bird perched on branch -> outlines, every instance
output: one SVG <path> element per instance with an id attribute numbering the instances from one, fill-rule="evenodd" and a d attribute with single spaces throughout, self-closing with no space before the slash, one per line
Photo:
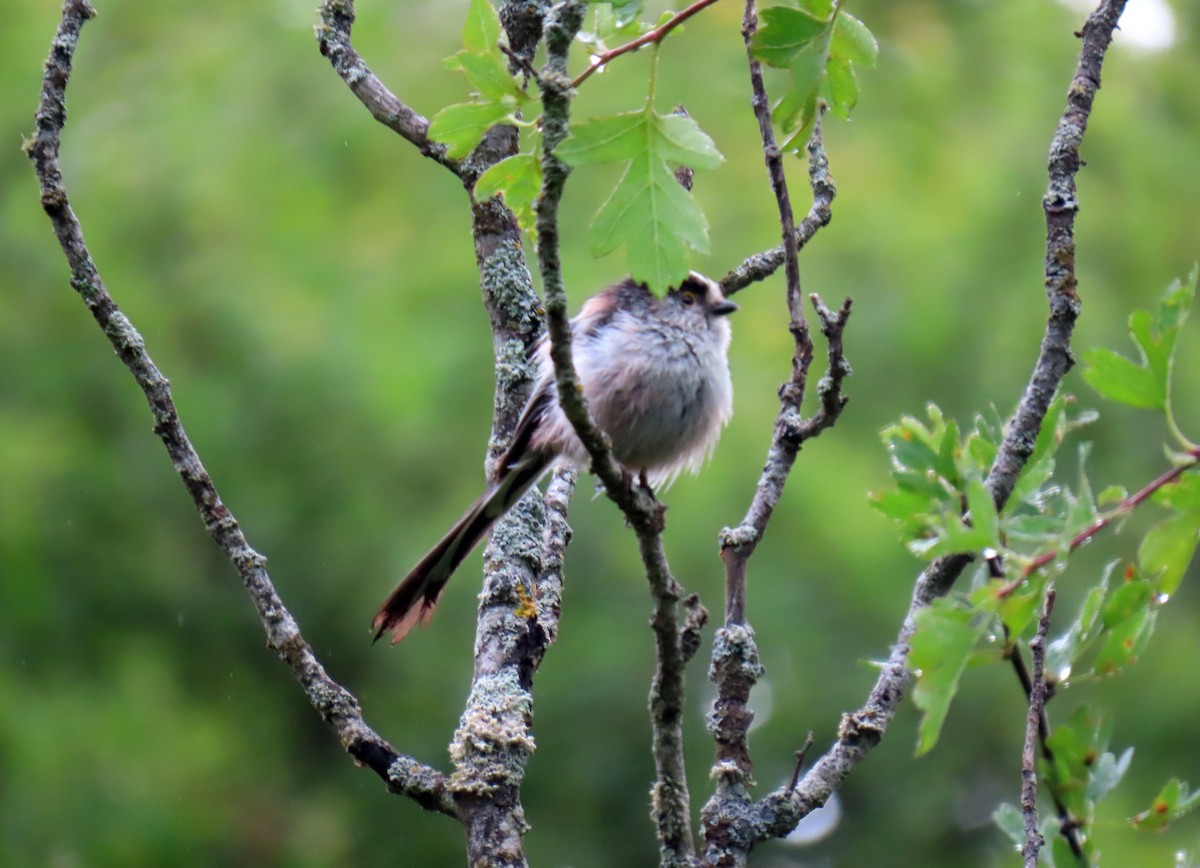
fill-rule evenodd
<path id="1" fill-rule="evenodd" d="M 662 299 L 629 278 L 591 297 L 571 323 L 573 361 L 592 419 L 610 438 L 614 458 L 632 473 L 641 473 L 655 486 L 668 483 L 685 469 L 695 472 L 712 450 L 732 412 L 732 391 L 727 354 L 732 332 L 727 318 L 738 306 L 725 298 L 718 284 L 694 271 Z M 429 622 L 440 594 L 455 570 L 489 530 L 547 470 L 559 462 L 585 466 L 590 458 L 560 406 L 548 339 L 536 348 L 539 372 L 532 394 L 518 422 L 508 451 L 500 458 L 485 492 L 395 588 L 379 609 L 372 624 L 376 639 L 390 631 L 394 645 L 416 624 Z"/>

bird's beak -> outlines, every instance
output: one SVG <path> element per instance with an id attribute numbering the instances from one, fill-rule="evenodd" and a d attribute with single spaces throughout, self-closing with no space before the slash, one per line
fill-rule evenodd
<path id="1" fill-rule="evenodd" d="M 735 303 L 726 299 L 722 299 L 721 301 L 715 304 L 710 308 L 710 312 L 716 316 L 726 316 L 738 310 L 739 306 Z"/>

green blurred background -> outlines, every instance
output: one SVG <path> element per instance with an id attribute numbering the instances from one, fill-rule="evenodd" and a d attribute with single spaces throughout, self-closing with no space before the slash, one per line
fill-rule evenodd
<path id="1" fill-rule="evenodd" d="M 369 721 L 400 749 L 439 767 L 469 684 L 477 554 L 447 593 L 434 624 L 395 649 L 371 646 L 366 628 L 377 601 L 478 492 L 490 414 L 490 335 L 477 290 L 465 198 L 457 181 L 371 119 L 315 50 L 311 3 L 98 0 L 78 55 L 62 162 L 69 190 L 106 283 L 169 378 L 184 422 L 225 499 L 269 561 L 275 583 L 330 672 L 361 697 Z M 154 434 L 142 397 L 73 292 L 19 143 L 31 131 L 42 66 L 59 10 L 50 0 L 8 0 L 0 45 L 0 863 L 12 865 L 454 865 L 463 862 L 460 828 L 395 796 L 343 754 L 271 652 L 235 573 L 211 544 Z M 878 430 L 931 400 L 963 420 L 992 403 L 1007 414 L 1031 367 L 1045 313 L 1041 279 L 1045 154 L 1075 62 L 1081 13 L 1048 0 L 945 2 L 858 0 L 849 6 L 878 34 L 882 53 L 851 123 L 829 122 L 827 144 L 839 191 L 833 223 L 801 258 L 805 287 L 833 302 L 852 294 L 850 405 L 837 428 L 806 447 L 750 574 L 749 607 L 767 669 L 753 745 L 763 788 L 783 782 L 806 730 L 827 746 L 842 713 L 861 704 L 904 612 L 917 567 L 864 496 L 888 481 Z M 632 539 L 609 502 L 586 495 L 577 498 L 561 637 L 537 675 L 536 751 L 524 792 L 532 862 L 557 866 L 652 865 L 657 858 L 646 800 L 652 771 L 645 700 L 652 665 L 649 603 Z M 1085 306 L 1075 345 L 1126 347 L 1123 320 L 1200 257 L 1200 11 L 1173 0 L 1176 41 L 1158 50 L 1119 44 L 1110 55 L 1080 174 L 1079 275 Z M 806 847 L 774 842 L 755 853 L 755 865 L 997 865 L 1017 862 L 988 818 L 998 801 L 1018 799 L 1023 702 L 1009 670 L 970 670 L 935 753 L 914 761 L 915 714 L 906 704 L 885 741 L 840 789 L 840 822 L 830 837 Z M 1176 851 L 1200 852 L 1200 819 L 1187 818 L 1162 835 L 1139 835 L 1123 825 L 1172 773 L 1200 786 L 1200 589 L 1191 581 L 1165 611 L 1146 657 L 1125 677 L 1060 694 L 1049 711 L 1060 718 L 1085 699 L 1117 711 L 1112 747 L 1137 746 L 1131 773 L 1099 817 L 1106 865 L 1172 865 Z M 738 3 L 717 4 L 668 41 L 660 64 L 660 108 L 683 101 L 728 158 L 721 170 L 698 174 L 696 193 L 711 222 L 712 252 L 697 267 L 716 275 L 776 240 L 778 230 L 748 102 Z M 719 613 L 721 576 L 714 535 L 742 516 L 763 458 L 789 353 L 780 276 L 741 295 L 732 352 L 737 414 L 707 470 L 672 487 L 666 545 L 678 577 Z M 426 116 L 466 92 L 440 60 L 455 51 L 466 2 L 361 3 L 355 44 L 381 78 Z M 1157 418 L 1103 405 L 1089 468 L 1096 484 L 1141 485 L 1165 466 Z M 563 262 L 574 303 L 622 273 L 621 257 L 589 258 L 584 228 L 616 174 L 599 170 L 574 175 L 565 198 Z M 641 54 L 590 80 L 576 105 L 579 116 L 639 106 L 649 59 Z M 1060 583 L 1062 618 L 1103 563 L 1129 553 L 1156 507 L 1087 549 Z M 703 803 L 711 748 L 701 723 L 709 698 L 704 651 L 693 664 L 687 717 L 695 806 Z M 1177 382 L 1184 428 L 1200 436 L 1200 322 L 1191 324 Z M 803 164 L 790 162 L 794 191 L 805 207 Z M 1074 372 L 1066 386 L 1099 407 Z"/>

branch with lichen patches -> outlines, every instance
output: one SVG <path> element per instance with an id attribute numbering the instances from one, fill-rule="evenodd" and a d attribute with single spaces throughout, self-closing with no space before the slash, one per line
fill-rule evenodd
<path id="1" fill-rule="evenodd" d="M 26 146 L 39 180 L 42 206 L 50 220 L 71 271 L 71 282 L 144 394 L 155 420 L 154 430 L 166 448 L 175 470 L 190 494 L 210 536 L 236 568 L 256 608 L 267 635 L 268 644 L 291 669 L 314 708 L 360 765 L 370 768 L 386 782 L 391 791 L 411 797 L 423 807 L 454 816 L 457 808 L 449 795 L 445 775 L 397 752 L 365 723 L 357 699 L 327 674 L 276 592 L 265 566 L 266 558 L 251 547 L 234 516 L 224 504 L 179 420 L 168 381 L 147 353 L 142 337 L 109 295 L 84 240 L 80 224 L 69 203 L 59 164 L 61 134 L 66 118 L 65 92 L 71 75 L 73 56 L 83 24 L 96 14 L 87 0 L 67 0 L 45 67 L 35 138 Z"/>
<path id="2" fill-rule="evenodd" d="M 754 840 L 746 824 L 750 802 L 749 787 L 754 783 L 747 735 L 754 716 L 748 707 L 751 690 L 763 674 L 753 633 L 745 619 L 746 567 L 779 501 L 802 442 L 834 424 L 846 402 L 840 387 L 850 369 L 844 357 L 842 336 L 850 311 L 849 298 L 838 313 L 833 313 L 815 295 L 811 298 L 829 345 L 829 369 L 822 381 L 820 406 L 814 418 L 804 421 L 801 410 L 814 351 L 801 300 L 797 245 L 787 242 L 797 234 L 781 155 L 775 141 L 768 98 L 760 66 L 749 48 L 758 23 L 755 0 L 747 0 L 743 24 L 754 110 L 771 188 L 777 203 L 782 240 L 779 249 L 786 273 L 786 299 L 794 348 L 791 379 L 779 389 L 781 403 L 765 465 L 747 513 L 737 528 L 725 528 L 720 535 L 720 553 L 726 569 L 725 622 L 715 636 L 709 676 L 718 691 L 707 723 L 717 745 L 711 774 L 717 785 L 702 812 L 706 863 L 723 864 L 743 858 Z M 809 146 L 814 202 L 824 202 L 827 211 L 834 190 L 823 151 L 819 124 L 815 127 Z M 812 233 L 822 224 L 814 217 Z"/>
<path id="3" fill-rule="evenodd" d="M 610 497 L 623 511 L 637 536 L 639 551 L 655 602 L 651 621 L 657 649 L 657 664 L 650 694 L 656 779 L 652 792 L 652 816 L 656 825 L 663 864 L 688 864 L 694 859 L 689 798 L 683 753 L 682 712 L 685 664 L 689 655 L 684 645 L 687 627 L 681 632 L 676 609 L 685 592 L 671 573 L 661 542 L 664 509 L 650 490 L 628 477 L 613 457 L 606 438 L 589 415 L 572 359 L 570 326 L 559 258 L 558 208 L 569 169 L 553 152 L 567 135 L 572 87 L 566 68 L 569 47 L 582 22 L 585 3 L 568 0 L 554 7 L 545 27 L 547 58 L 541 77 L 543 105 L 542 146 L 543 187 L 538 202 L 536 227 L 550 346 L 560 404 L 592 460 L 592 468 Z"/>
<path id="4" fill-rule="evenodd" d="M 319 8 L 320 21 L 315 28 L 319 49 L 353 93 L 377 121 L 400 135 L 416 147 L 425 156 L 444 166 L 457 175 L 462 173 L 461 162 L 447 156 L 447 147 L 428 138 L 429 120 L 413 110 L 392 93 L 372 72 L 351 44 L 351 31 L 355 18 L 354 0 L 323 0 Z"/>
<path id="5" fill-rule="evenodd" d="M 1051 400 L 1071 363 L 1070 339 L 1080 303 L 1075 293 L 1073 219 L 1079 205 L 1074 200 L 1074 176 L 1079 169 L 1078 148 L 1099 86 L 1102 63 L 1126 0 L 1103 0 L 1082 28 L 1083 44 L 1077 69 L 1068 92 L 1068 106 L 1058 126 L 1050 151 L 1048 192 L 1045 201 L 1047 220 L 1046 286 L 1050 303 L 1050 314 L 1035 368 L 986 479 L 999 509 L 1007 501 L 1016 479 L 1030 456 Z M 825 803 L 834 789 L 882 739 L 913 677 L 907 663 L 917 612 L 948 592 L 973 558 L 970 554 L 953 554 L 936 559 L 919 575 L 906 618 L 890 654 L 863 707 L 844 717 L 835 744 L 820 758 L 793 789 L 780 788 L 754 806 L 762 839 L 786 835 L 804 815 Z"/>

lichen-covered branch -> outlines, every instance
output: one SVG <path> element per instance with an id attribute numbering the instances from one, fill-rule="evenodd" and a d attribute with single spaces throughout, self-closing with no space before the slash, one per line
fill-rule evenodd
<path id="1" fill-rule="evenodd" d="M 1046 286 L 1050 303 L 1050 314 L 1035 368 L 986 481 L 998 505 L 1003 506 L 1031 452 L 1050 402 L 1071 363 L 1069 342 L 1080 303 L 1075 291 L 1073 222 L 1077 207 L 1074 177 L 1080 166 L 1078 150 L 1099 84 L 1102 62 L 1126 0 L 1103 0 L 1084 25 L 1079 63 L 1068 92 L 1068 103 L 1050 148 L 1048 193 L 1043 201 L 1047 216 Z M 772 793 L 756 805 L 763 838 L 785 835 L 809 811 L 824 804 L 836 787 L 881 739 L 912 679 L 907 663 L 916 612 L 948 592 L 972 558 L 969 554 L 956 554 L 936 559 L 918 578 L 907 615 L 892 651 L 863 707 L 843 717 L 836 743 L 819 759 L 792 791 L 785 788 Z"/>
<path id="2" fill-rule="evenodd" d="M 581 24 L 586 4 L 577 0 L 565 0 L 554 7 L 545 27 L 546 63 L 541 75 L 543 106 L 543 185 L 537 212 L 538 251 L 552 355 L 560 404 L 590 456 L 593 469 L 611 499 L 622 509 L 637 536 L 639 551 L 655 602 L 651 621 L 657 649 L 657 664 L 650 695 L 656 779 L 652 792 L 652 812 L 660 844 L 660 860 L 662 865 L 689 865 L 694 859 L 689 797 L 684 765 L 682 719 L 685 666 L 688 656 L 676 609 L 685 592 L 670 572 L 661 539 L 663 509 L 650 490 L 627 477 L 613 457 L 606 438 L 591 419 L 572 363 L 570 326 L 560 264 L 557 213 L 569 168 L 553 154 L 567 134 L 572 90 L 566 62 L 570 45 Z"/>
<path id="3" fill-rule="evenodd" d="M 109 295 L 87 247 L 80 224 L 69 203 L 59 164 L 60 136 L 66 120 L 66 90 L 82 25 L 96 13 L 86 0 L 67 0 L 45 67 L 41 97 L 36 116 L 36 137 L 26 146 L 39 180 L 42 206 L 50 220 L 71 271 L 70 281 L 144 394 L 154 418 L 154 430 L 166 448 L 175 469 L 191 497 L 210 536 L 236 568 L 256 608 L 267 635 L 268 644 L 293 671 L 310 702 L 352 756 L 385 780 L 392 791 L 407 795 L 426 808 L 453 815 L 457 814 L 443 774 L 399 753 L 365 723 L 357 699 L 326 673 L 273 587 L 264 556 L 251 547 L 233 514 L 224 504 L 179 420 L 168 381 L 148 354 L 142 337 Z"/>
<path id="4" fill-rule="evenodd" d="M 1050 618 L 1055 600 L 1055 590 L 1051 588 L 1046 592 L 1043 609 L 1033 638 L 1029 644 L 1033 668 L 1022 754 L 1022 781 L 1020 802 L 1026 839 L 1021 850 L 1025 868 L 1036 868 L 1038 861 L 1038 853 L 1045 842 L 1040 832 L 1037 805 L 1037 784 L 1036 753 L 1047 697 L 1047 685 L 1045 677 L 1045 659 Z"/>
<path id="5" fill-rule="evenodd" d="M 803 441 L 833 424 L 846 402 L 840 387 L 849 370 L 843 352 L 842 336 L 850 311 L 849 298 L 836 315 L 813 295 L 813 302 L 829 345 L 829 371 L 822 381 L 820 406 L 815 417 L 805 421 L 801 412 L 814 350 L 803 310 L 797 244 L 789 243 L 797 234 L 782 158 L 774 136 L 769 102 L 760 65 L 749 48 L 757 26 L 756 0 L 747 0 L 743 22 L 754 114 L 757 119 L 769 181 L 778 206 L 782 240 L 778 251 L 785 268 L 787 309 L 794 348 L 791 377 L 779 390 L 781 407 L 775 423 L 768 456 L 747 513 L 738 526 L 721 531 L 720 548 L 726 571 L 725 622 L 715 636 L 709 675 L 718 693 L 707 723 L 717 745 L 711 776 L 716 788 L 702 811 L 705 843 L 704 863 L 714 865 L 739 864 L 756 840 L 748 822 L 752 817 L 749 788 L 753 783 L 748 734 L 753 715 L 748 706 L 750 691 L 763 673 L 753 633 L 745 618 L 746 567 L 772 516 Z M 818 122 L 808 145 L 815 210 L 821 202 L 824 221 L 814 217 L 810 234 L 827 220 L 835 188 L 829 175 Z M 726 279 L 728 292 L 737 287 Z"/>
<path id="6" fill-rule="evenodd" d="M 798 253 L 832 218 L 832 203 L 836 195 L 836 187 L 829 173 L 828 164 L 821 139 L 817 137 L 808 143 L 810 185 L 813 193 L 813 201 L 807 214 L 795 228 L 791 235 L 794 248 Z M 782 241 L 776 247 L 750 256 L 718 281 L 727 297 L 755 283 L 766 279 L 784 264 L 787 247 Z M 755 103 L 756 113 L 760 110 Z"/>
<path id="7" fill-rule="evenodd" d="M 319 8 L 320 22 L 315 28 L 320 53 L 328 58 L 334 69 L 358 99 L 376 120 L 396 132 L 415 146 L 421 153 L 457 174 L 461 172 L 461 162 L 447 156 L 446 146 L 432 141 L 427 135 L 430 122 L 396 97 L 373 73 L 355 50 L 351 42 L 351 31 L 355 18 L 354 0 L 323 0 Z"/>

